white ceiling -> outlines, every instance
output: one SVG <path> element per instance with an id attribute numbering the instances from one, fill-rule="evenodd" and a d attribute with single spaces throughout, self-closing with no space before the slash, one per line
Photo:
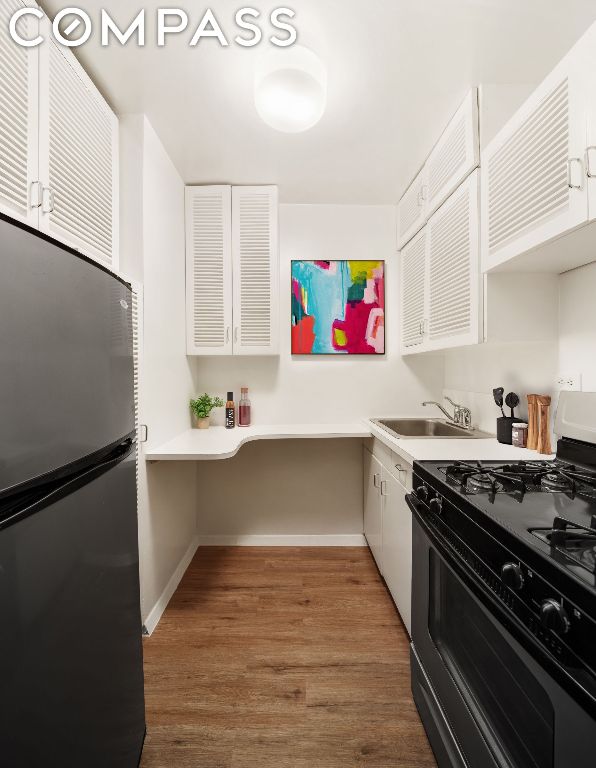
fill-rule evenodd
<path id="1" fill-rule="evenodd" d="M 149 21 L 147 45 L 143 50 L 134 45 L 100 48 L 97 34 L 76 53 L 118 113 L 146 112 L 186 183 L 279 183 L 282 202 L 317 203 L 395 203 L 470 85 L 481 83 L 535 83 L 541 79 L 596 17 L 595 0 L 348 0 L 293 0 L 300 42 L 316 51 L 328 63 L 328 107 L 320 124 L 304 134 L 290 135 L 278 133 L 260 121 L 253 103 L 253 71 L 259 48 L 221 47 L 215 40 L 205 39 L 193 50 L 187 44 L 192 33 L 169 40 L 166 48 L 156 48 L 154 27 L 155 9 L 169 4 L 145 1 Z M 103 6 L 124 28 L 143 6 L 140 0 L 79 0 L 75 5 L 88 11 L 95 23 Z M 211 5 L 230 40 L 237 32 L 232 22 L 240 1 L 219 0 Z M 208 4 L 179 2 L 197 25 Z M 254 0 L 264 16 L 285 2 Z M 41 0 L 50 15 L 69 4 L 61 0 Z"/>

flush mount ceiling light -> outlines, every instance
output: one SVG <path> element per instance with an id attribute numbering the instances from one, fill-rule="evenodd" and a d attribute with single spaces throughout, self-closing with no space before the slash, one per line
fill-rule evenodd
<path id="1" fill-rule="evenodd" d="M 257 64 L 255 79 L 255 104 L 259 115 L 265 123 L 277 130 L 288 133 L 298 133 L 308 130 L 319 122 L 325 110 L 327 91 L 327 74 L 325 65 L 315 53 L 302 46 L 296 45 L 287 49 L 269 51 L 261 57 Z"/>

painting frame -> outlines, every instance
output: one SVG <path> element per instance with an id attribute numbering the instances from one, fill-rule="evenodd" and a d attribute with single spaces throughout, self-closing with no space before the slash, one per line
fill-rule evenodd
<path id="1" fill-rule="evenodd" d="M 372 358 L 384 357 L 387 353 L 386 324 L 386 261 L 382 259 L 331 259 L 327 260 L 301 259 L 292 259 L 290 265 L 291 319 L 291 355 L 298 357 L 328 357 L 351 358 L 357 357 Z M 308 319 L 308 329 L 303 329 L 304 319 Z M 322 306 L 325 318 L 318 318 Z M 327 276 L 331 279 L 329 284 L 325 283 Z"/>

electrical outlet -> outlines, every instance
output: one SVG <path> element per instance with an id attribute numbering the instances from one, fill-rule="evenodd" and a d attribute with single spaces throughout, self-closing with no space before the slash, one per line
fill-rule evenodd
<path id="1" fill-rule="evenodd" d="M 559 389 L 567 391 L 581 391 L 582 387 L 581 374 L 577 373 L 575 374 L 559 374 L 556 381 L 556 384 Z"/>

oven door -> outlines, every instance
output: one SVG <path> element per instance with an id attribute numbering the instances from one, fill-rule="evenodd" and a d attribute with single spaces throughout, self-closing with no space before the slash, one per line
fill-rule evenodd
<path id="1" fill-rule="evenodd" d="M 483 598 L 478 589 L 486 589 L 454 557 L 433 529 L 426 524 L 423 511 L 414 496 L 407 499 L 413 512 L 412 674 L 413 692 L 440 768 L 593 768 L 596 751 L 596 723 L 553 679 L 516 640 L 505 627 L 499 617 L 500 608 L 488 594 Z"/>

